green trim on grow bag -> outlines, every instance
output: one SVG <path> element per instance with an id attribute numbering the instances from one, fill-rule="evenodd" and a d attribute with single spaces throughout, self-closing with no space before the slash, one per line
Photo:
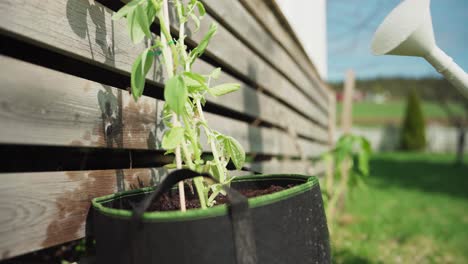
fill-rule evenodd
<path id="1" fill-rule="evenodd" d="M 296 175 L 273 174 L 275 175 L 255 175 L 243 176 L 235 178 L 233 182 L 257 181 L 280 180 L 295 181 L 304 183 L 285 190 L 248 199 L 250 208 L 260 207 L 266 205 L 292 197 L 298 194 L 303 193 L 311 189 L 318 184 L 318 179 L 312 176 Z M 185 212 L 177 211 L 165 211 L 145 212 L 142 217 L 143 221 L 157 222 L 176 221 L 183 221 L 201 219 L 223 215 L 227 214 L 227 205 L 220 205 L 205 209 L 190 209 Z M 153 191 L 155 187 L 148 187 L 140 189 L 122 192 L 92 199 L 92 204 L 94 209 L 106 215 L 127 219 L 131 217 L 133 211 L 106 207 L 102 204 L 108 202 L 121 198 L 134 196 Z"/>

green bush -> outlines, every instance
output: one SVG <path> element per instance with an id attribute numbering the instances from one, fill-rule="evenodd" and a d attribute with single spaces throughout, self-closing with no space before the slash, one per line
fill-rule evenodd
<path id="1" fill-rule="evenodd" d="M 420 100 L 417 93 L 413 89 L 407 97 L 407 104 L 405 116 L 402 127 L 400 142 L 401 149 L 404 150 L 411 151 L 424 150 L 426 143 L 425 126 L 425 122 L 423 114 L 421 109 Z"/>

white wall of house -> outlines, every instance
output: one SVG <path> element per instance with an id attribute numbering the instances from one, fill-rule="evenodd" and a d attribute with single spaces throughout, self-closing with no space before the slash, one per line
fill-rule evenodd
<path id="1" fill-rule="evenodd" d="M 326 11 L 326 0 L 275 0 L 288 20 L 296 35 L 301 42 L 305 50 L 317 69 L 323 79 L 327 78 L 327 44 Z"/>

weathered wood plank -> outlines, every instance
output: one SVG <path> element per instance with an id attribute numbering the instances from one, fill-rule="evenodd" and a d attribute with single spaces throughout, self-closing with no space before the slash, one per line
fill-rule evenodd
<path id="1" fill-rule="evenodd" d="M 246 166 L 254 171 L 269 174 L 278 174 L 282 173 L 289 174 L 301 174 L 317 176 L 321 176 L 325 171 L 325 166 L 324 162 L 320 161 L 313 162 L 311 161 L 289 160 L 282 160 L 272 159 L 272 160 L 260 162 L 254 162 Z"/>
<path id="2" fill-rule="evenodd" d="M 145 47 L 145 45 L 133 46 L 126 34 L 126 25 L 124 21 L 111 21 L 112 11 L 97 3 L 92 5 L 86 0 L 64 2 L 60 1 L 49 1 L 45 2 L 31 1 L 26 6 L 16 1 L 1 1 L 0 6 L 0 30 L 5 34 L 10 34 L 23 39 L 78 59 L 128 75 L 130 71 L 133 60 Z M 270 110 L 277 108 L 269 107 L 268 99 L 276 104 L 275 100 L 258 92 L 253 91 L 243 82 L 244 93 L 233 93 L 220 98 L 209 98 L 209 101 L 263 120 L 277 124 L 278 112 Z M 165 74 L 159 63 L 155 63 L 155 68 L 148 77 L 148 81 L 159 84 L 163 81 Z M 196 70 L 206 73 L 214 68 L 205 62 L 198 60 L 195 66 Z M 307 131 L 313 131 L 307 128 L 313 125 L 304 126 L 303 132 L 305 136 L 314 137 L 314 135 L 307 135 Z M 287 116 L 294 113 L 283 105 L 281 107 Z M 230 76 L 223 73 L 220 78 L 237 81 Z M 322 124 L 326 124 L 324 117 L 321 117 Z M 254 104 L 256 98 L 258 98 L 258 104 Z M 293 117 L 302 119 L 304 124 L 304 117 Z M 223 100 L 231 103 L 225 104 Z M 291 118 L 283 118 L 288 121 Z M 324 134 L 315 133 L 320 136 Z"/>
<path id="3" fill-rule="evenodd" d="M 257 21 L 244 7 L 240 2 L 236 1 L 203 0 L 209 13 L 213 14 L 224 23 L 228 25 L 230 31 L 232 31 L 251 47 L 255 50 L 255 52 L 261 55 L 263 59 L 268 61 L 286 75 L 294 82 L 303 89 L 312 91 L 314 93 L 321 93 L 320 85 L 322 84 L 312 72 L 305 74 L 301 66 L 295 62 L 291 56 L 265 31 Z M 318 100 L 318 104 L 325 108 L 328 106 L 326 100 Z M 322 93 L 322 98 L 324 98 Z"/>
<path id="4" fill-rule="evenodd" d="M 274 99 L 260 92 L 257 92 L 247 84 L 227 74 L 221 74 L 218 80 L 213 80 L 213 85 L 220 83 L 241 83 L 241 89 L 239 92 L 233 93 L 228 97 L 210 97 L 209 101 L 222 105 L 226 105 L 233 109 L 259 119 L 283 128 L 284 129 L 295 128 L 298 134 L 320 141 L 326 142 L 327 138 L 326 133 L 327 130 L 321 126 L 313 123 L 308 119 L 298 114 L 288 107 Z M 213 67 L 199 60 L 195 64 L 201 72 L 210 72 Z"/>
<path id="5" fill-rule="evenodd" d="M 164 128 L 161 120 L 162 102 L 144 96 L 137 104 L 126 91 L 55 71 L 7 57 L 1 56 L 0 61 L 2 86 L 0 88 L 0 106 L 2 110 L 0 114 L 0 139 L 1 143 L 99 147 L 118 148 L 147 149 L 159 149 Z M 105 126 L 109 127 L 108 134 L 105 133 Z M 28 78 L 19 78 L 26 75 Z"/>
<path id="6" fill-rule="evenodd" d="M 287 30 L 275 14 L 272 9 L 273 8 L 271 0 L 239 0 L 249 11 L 263 26 L 283 47 L 294 59 L 298 63 L 305 69 L 308 74 L 312 74 L 314 77 L 322 82 L 315 68 L 305 52 L 295 40 L 291 38 Z M 324 97 L 328 91 L 325 84 L 319 86 L 321 89 Z"/>
<path id="7" fill-rule="evenodd" d="M 324 125 L 327 124 L 325 111 L 319 108 L 314 102 L 310 100 L 296 87 L 293 84 L 246 46 L 230 32 L 219 24 L 216 35 L 212 38 L 206 54 L 213 57 L 224 65 L 241 74 L 254 83 L 261 89 L 266 91 L 283 100 L 314 120 Z M 189 39 L 199 43 L 208 31 L 212 22 L 217 22 L 207 14 L 201 21 L 199 31 L 194 34 L 189 34 Z M 310 90 L 302 90 L 316 101 L 322 100 L 319 94 Z M 196 26 L 192 23 L 188 23 L 188 32 L 195 32 Z"/>
<path id="8" fill-rule="evenodd" d="M 155 99 L 143 96 L 136 104 L 131 96 L 125 91 L 21 61 L 0 55 L 0 78 L 3 82 L 0 91 L 0 106 L 2 110 L 0 114 L 0 143 L 17 144 L 29 144 L 71 146 L 82 146 L 116 148 L 149 149 L 160 149 L 161 138 L 165 128 L 162 123 L 161 116 L 163 102 Z M 207 118 L 214 129 L 238 139 L 248 152 L 268 154 L 299 155 L 299 151 L 295 146 L 295 139 L 281 130 L 250 126 L 246 123 L 218 115 L 207 113 Z M 322 145 L 304 139 L 304 148 L 307 156 L 316 156 Z M 105 126 L 112 128 L 105 134 Z M 29 78 L 17 78 L 22 75 Z"/>
<path id="9" fill-rule="evenodd" d="M 92 198 L 117 192 L 118 181 L 125 183 L 126 189 L 130 189 L 131 185 L 138 186 L 138 177 L 143 183 L 158 182 L 160 177 L 165 174 L 164 168 L 151 169 L 115 170 L 53 172 L 0 174 L 1 183 L 0 188 L 0 236 L 0 260 L 81 238 L 85 233 L 85 221 Z"/>

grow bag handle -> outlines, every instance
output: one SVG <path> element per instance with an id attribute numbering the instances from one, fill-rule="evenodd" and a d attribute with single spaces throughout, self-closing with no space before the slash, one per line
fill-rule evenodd
<path id="1" fill-rule="evenodd" d="M 226 192 L 228 201 L 229 215 L 231 221 L 233 232 L 233 238 L 235 247 L 237 264 L 253 264 L 257 263 L 255 242 L 253 235 L 250 213 L 247 198 L 235 190 L 227 186 L 222 186 L 223 190 Z M 169 173 L 158 185 L 155 191 L 146 197 L 133 211 L 132 222 L 136 224 L 140 222 L 143 214 L 148 209 L 152 202 L 156 200 L 165 192 L 169 190 L 180 181 L 201 176 L 212 180 L 217 183 L 219 182 L 214 177 L 207 173 L 201 173 L 186 169 L 180 169 Z"/>

